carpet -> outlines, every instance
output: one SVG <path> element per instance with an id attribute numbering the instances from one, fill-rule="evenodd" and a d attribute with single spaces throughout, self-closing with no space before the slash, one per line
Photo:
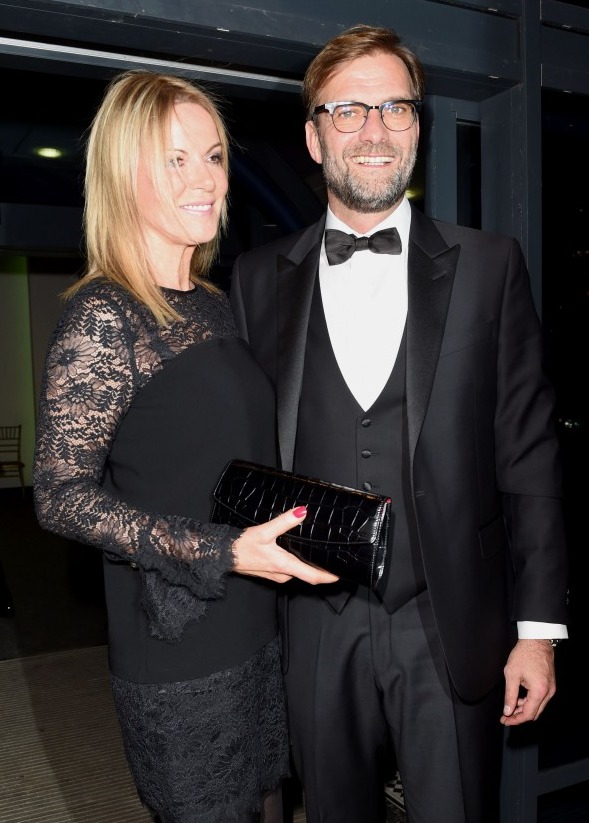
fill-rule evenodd
<path id="1" fill-rule="evenodd" d="M 148 823 L 152 820 L 139 801 L 126 764 L 111 695 L 105 646 L 99 646 L 4 661 L 0 661 L 0 823 L 127 823 Z"/>

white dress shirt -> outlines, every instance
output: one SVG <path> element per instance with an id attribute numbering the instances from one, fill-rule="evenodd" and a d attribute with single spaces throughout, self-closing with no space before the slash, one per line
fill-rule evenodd
<path id="1" fill-rule="evenodd" d="M 368 249 L 357 251 L 344 263 L 329 266 L 323 242 L 319 270 L 322 301 L 331 342 L 340 370 L 350 390 L 365 412 L 377 399 L 387 382 L 394 365 L 405 326 L 407 311 L 407 255 L 411 213 L 408 201 L 405 197 L 395 211 L 372 230 L 368 235 L 385 228 L 396 227 L 401 239 L 402 251 L 401 255 L 377 254 Z M 325 228 L 355 233 L 328 209 Z"/>
<path id="2" fill-rule="evenodd" d="M 357 251 L 344 263 L 329 266 L 323 241 L 320 257 L 319 272 L 322 302 L 331 343 L 340 370 L 351 392 L 363 410 L 367 411 L 380 395 L 393 369 L 405 326 L 408 306 L 408 252 L 411 211 L 409 202 L 405 196 L 395 211 L 367 233 L 368 236 L 385 228 L 396 227 L 401 238 L 402 250 L 401 255 L 377 254 L 368 249 Z M 520 620 L 517 625 L 519 639 L 568 638 L 567 628 L 563 625 Z M 325 229 L 336 229 L 349 234 L 358 234 L 336 217 L 328 206 Z"/>

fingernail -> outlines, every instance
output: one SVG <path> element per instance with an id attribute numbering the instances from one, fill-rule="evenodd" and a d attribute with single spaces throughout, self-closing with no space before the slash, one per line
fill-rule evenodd
<path id="1" fill-rule="evenodd" d="M 307 513 L 307 510 L 305 506 L 299 506 L 293 510 L 293 513 L 296 517 L 301 518 L 305 517 Z"/>
<path id="2" fill-rule="evenodd" d="M 511 708 L 509 705 L 505 705 L 503 709 L 503 714 L 505 715 L 509 715 L 511 712 Z"/>

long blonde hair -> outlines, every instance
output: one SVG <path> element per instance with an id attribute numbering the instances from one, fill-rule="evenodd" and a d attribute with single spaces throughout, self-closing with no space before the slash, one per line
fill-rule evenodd
<path id="1" fill-rule="evenodd" d="M 228 174 L 229 138 L 215 98 L 211 94 L 184 78 L 140 70 L 131 70 L 116 76 L 107 87 L 103 100 L 92 122 L 86 147 L 84 226 L 87 261 L 84 277 L 65 292 L 65 297 L 69 297 L 90 281 L 100 278 L 116 283 L 128 290 L 135 298 L 149 308 L 160 324 L 167 324 L 179 317 L 163 297 L 153 278 L 147 259 L 137 201 L 137 171 L 140 153 L 148 148 L 153 159 L 152 176 L 163 202 L 171 201 L 171 193 L 164 176 L 170 117 L 176 103 L 194 102 L 209 113 L 215 123 L 222 148 L 222 165 Z M 220 231 L 214 239 L 195 247 L 190 262 L 190 280 L 213 291 L 218 291 L 208 278 L 210 268 L 218 253 Z M 227 218 L 226 202 L 222 210 L 220 229 L 225 229 Z"/>

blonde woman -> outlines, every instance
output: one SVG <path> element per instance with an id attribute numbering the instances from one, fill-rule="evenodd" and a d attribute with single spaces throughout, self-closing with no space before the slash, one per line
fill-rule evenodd
<path id="1" fill-rule="evenodd" d="M 274 398 L 272 388 L 236 331 L 226 297 L 207 278 L 226 216 L 228 140 L 217 106 L 209 94 L 181 77 L 133 71 L 117 76 L 109 86 L 89 132 L 85 186 L 86 275 L 68 292 L 64 311 L 49 346 L 40 404 L 34 483 L 37 514 L 42 527 L 103 550 L 113 692 L 128 761 L 141 798 L 160 823 L 281 822 L 280 783 L 288 771 L 288 745 L 275 616 L 276 584 L 296 576 L 310 583 L 332 582 L 332 576 L 304 564 L 277 546 L 274 538 L 300 522 L 306 511 L 301 506 L 268 523 L 242 531 L 208 522 L 212 486 L 226 462 L 234 456 L 272 465 L 275 460 Z"/>

